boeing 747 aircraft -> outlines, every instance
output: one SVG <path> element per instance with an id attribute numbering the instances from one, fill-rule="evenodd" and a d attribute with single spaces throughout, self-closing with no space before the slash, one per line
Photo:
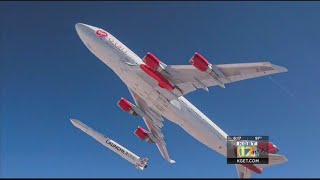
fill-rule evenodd
<path id="1" fill-rule="evenodd" d="M 183 96 L 200 88 L 208 91 L 208 87 L 217 85 L 225 89 L 225 84 L 238 81 L 278 73 L 287 72 L 286 68 L 274 65 L 269 62 L 243 63 L 231 64 L 212 64 L 202 55 L 196 52 L 190 59 L 190 65 L 168 65 L 161 61 L 153 54 L 148 52 L 142 59 L 133 52 L 109 32 L 103 29 L 82 23 L 78 23 L 74 26 L 80 38 L 88 49 L 98 58 L 115 72 L 128 88 L 134 100 L 134 104 L 123 98 L 119 100 L 118 105 L 121 109 L 133 115 L 142 117 L 148 129 L 148 131 L 139 126 L 134 132 L 140 139 L 147 142 L 156 144 L 162 156 L 170 163 L 176 163 L 170 157 L 166 147 L 164 136 L 161 130 L 163 126 L 163 117 L 178 125 L 200 142 L 222 155 L 227 157 L 227 134 L 185 98 Z M 275 145 L 269 142 L 268 146 L 269 160 L 269 164 L 236 164 L 237 171 L 240 178 L 250 178 L 253 172 L 261 174 L 264 167 L 286 162 L 287 158 L 276 153 L 280 150 Z"/>

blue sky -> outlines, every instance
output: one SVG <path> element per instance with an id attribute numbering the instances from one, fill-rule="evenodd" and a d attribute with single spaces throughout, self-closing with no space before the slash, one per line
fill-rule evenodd
<path id="1" fill-rule="evenodd" d="M 86 48 L 76 33 L 74 25 L 81 22 L 100 27 L 110 32 L 142 58 L 149 50 L 167 64 L 186 64 L 195 51 L 199 52 L 216 64 L 267 61 L 287 67 L 290 72 L 228 84 L 225 89 L 211 87 L 209 93 L 200 90 L 189 94 L 185 97 L 230 135 L 269 135 L 271 140 L 279 147 L 281 153 L 289 159 L 288 163 L 266 168 L 263 174 L 252 177 L 319 177 L 319 153 L 315 153 L 320 147 L 314 139 L 320 136 L 319 129 L 320 86 L 319 81 L 320 53 L 320 4 L 316 2 L 73 2 L 2 2 L 0 6 L 1 28 L 0 60 L 1 104 L 1 116 L 0 177 L 229 177 L 237 177 L 235 166 L 226 164 L 226 159 L 194 139 L 182 129 L 169 121 L 165 121 L 163 130 L 170 155 L 178 163 L 170 165 L 162 158 L 157 148 L 138 139 L 133 132 L 138 125 L 145 127 L 141 118 L 132 117 L 118 108 L 116 103 L 122 97 L 132 100 L 126 87 L 115 74 Z M 74 127 L 68 120 L 72 117 L 76 118 L 100 132 L 120 143 L 140 156 L 149 157 L 149 167 L 144 171 L 137 171 L 132 165 Z"/>

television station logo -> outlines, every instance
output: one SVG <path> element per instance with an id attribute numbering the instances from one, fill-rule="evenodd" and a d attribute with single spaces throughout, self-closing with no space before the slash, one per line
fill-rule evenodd
<path id="1" fill-rule="evenodd" d="M 245 141 L 241 140 L 243 141 L 238 141 L 236 142 L 237 148 L 237 158 L 257 158 L 259 157 L 258 146 L 258 142 L 256 141 Z"/>

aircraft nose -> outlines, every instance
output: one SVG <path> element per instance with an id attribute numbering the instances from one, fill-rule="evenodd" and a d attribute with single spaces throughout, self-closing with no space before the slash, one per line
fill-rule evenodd
<path id="1" fill-rule="evenodd" d="M 77 23 L 75 26 L 76 30 L 78 33 L 85 30 L 92 30 L 90 31 L 95 32 L 100 28 L 92 26 L 87 24 L 81 23 Z"/>
<path id="2" fill-rule="evenodd" d="M 83 23 L 76 23 L 75 26 L 76 31 L 79 32 L 81 30 L 83 30 L 81 29 L 85 26 L 84 25 Z"/>
<path id="3" fill-rule="evenodd" d="M 80 35 L 80 34 L 85 32 L 91 29 L 92 28 L 88 27 L 90 26 L 83 23 L 77 23 L 75 26 L 75 28 L 78 34 Z"/>
<path id="4" fill-rule="evenodd" d="M 77 32 L 77 33 L 82 41 L 85 42 L 90 42 L 94 36 L 91 35 L 95 34 L 99 29 L 99 28 L 86 24 L 82 23 L 77 23 L 76 25 L 75 23 L 75 28 Z"/>
<path id="5" fill-rule="evenodd" d="M 87 37 L 89 35 L 95 34 L 100 37 L 104 37 L 108 36 L 108 33 L 104 30 L 100 28 L 92 26 L 87 24 L 81 23 L 77 23 L 75 26 L 75 28 L 77 32 L 81 39 L 85 39 L 85 37 Z"/>
<path id="6" fill-rule="evenodd" d="M 75 26 L 75 28 L 77 32 L 77 33 L 83 41 L 83 39 L 84 39 L 90 30 L 85 24 L 81 23 L 77 23 Z"/>
<path id="7" fill-rule="evenodd" d="M 91 31 L 85 24 L 81 23 L 77 23 L 75 26 L 76 31 L 81 40 L 85 43 L 88 43 L 90 40 L 90 34 L 91 34 L 93 33 L 89 31 Z"/>

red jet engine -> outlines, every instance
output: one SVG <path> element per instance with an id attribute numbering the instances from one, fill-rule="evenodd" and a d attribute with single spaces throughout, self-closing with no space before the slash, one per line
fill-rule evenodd
<path id="1" fill-rule="evenodd" d="M 135 116 L 139 115 L 134 111 L 133 107 L 134 105 L 124 98 L 122 97 L 118 102 L 117 104 L 119 108 L 126 112 L 128 112 L 128 113 L 133 115 Z"/>
<path id="2" fill-rule="evenodd" d="M 152 141 L 149 136 L 149 132 L 141 127 L 139 125 L 138 127 L 134 132 L 135 135 L 140 139 L 147 142 L 152 143 Z"/>
<path id="3" fill-rule="evenodd" d="M 191 58 L 189 62 L 195 67 L 202 72 L 208 71 L 208 67 L 209 69 L 210 67 L 209 68 L 210 64 L 201 54 L 197 53 L 195 53 L 195 55 Z"/>
<path id="4" fill-rule="evenodd" d="M 143 59 L 146 64 L 147 65 L 151 68 L 159 72 L 164 71 L 165 69 L 161 63 L 161 62 L 156 56 L 149 52 L 148 51 L 147 55 L 145 55 Z"/>

